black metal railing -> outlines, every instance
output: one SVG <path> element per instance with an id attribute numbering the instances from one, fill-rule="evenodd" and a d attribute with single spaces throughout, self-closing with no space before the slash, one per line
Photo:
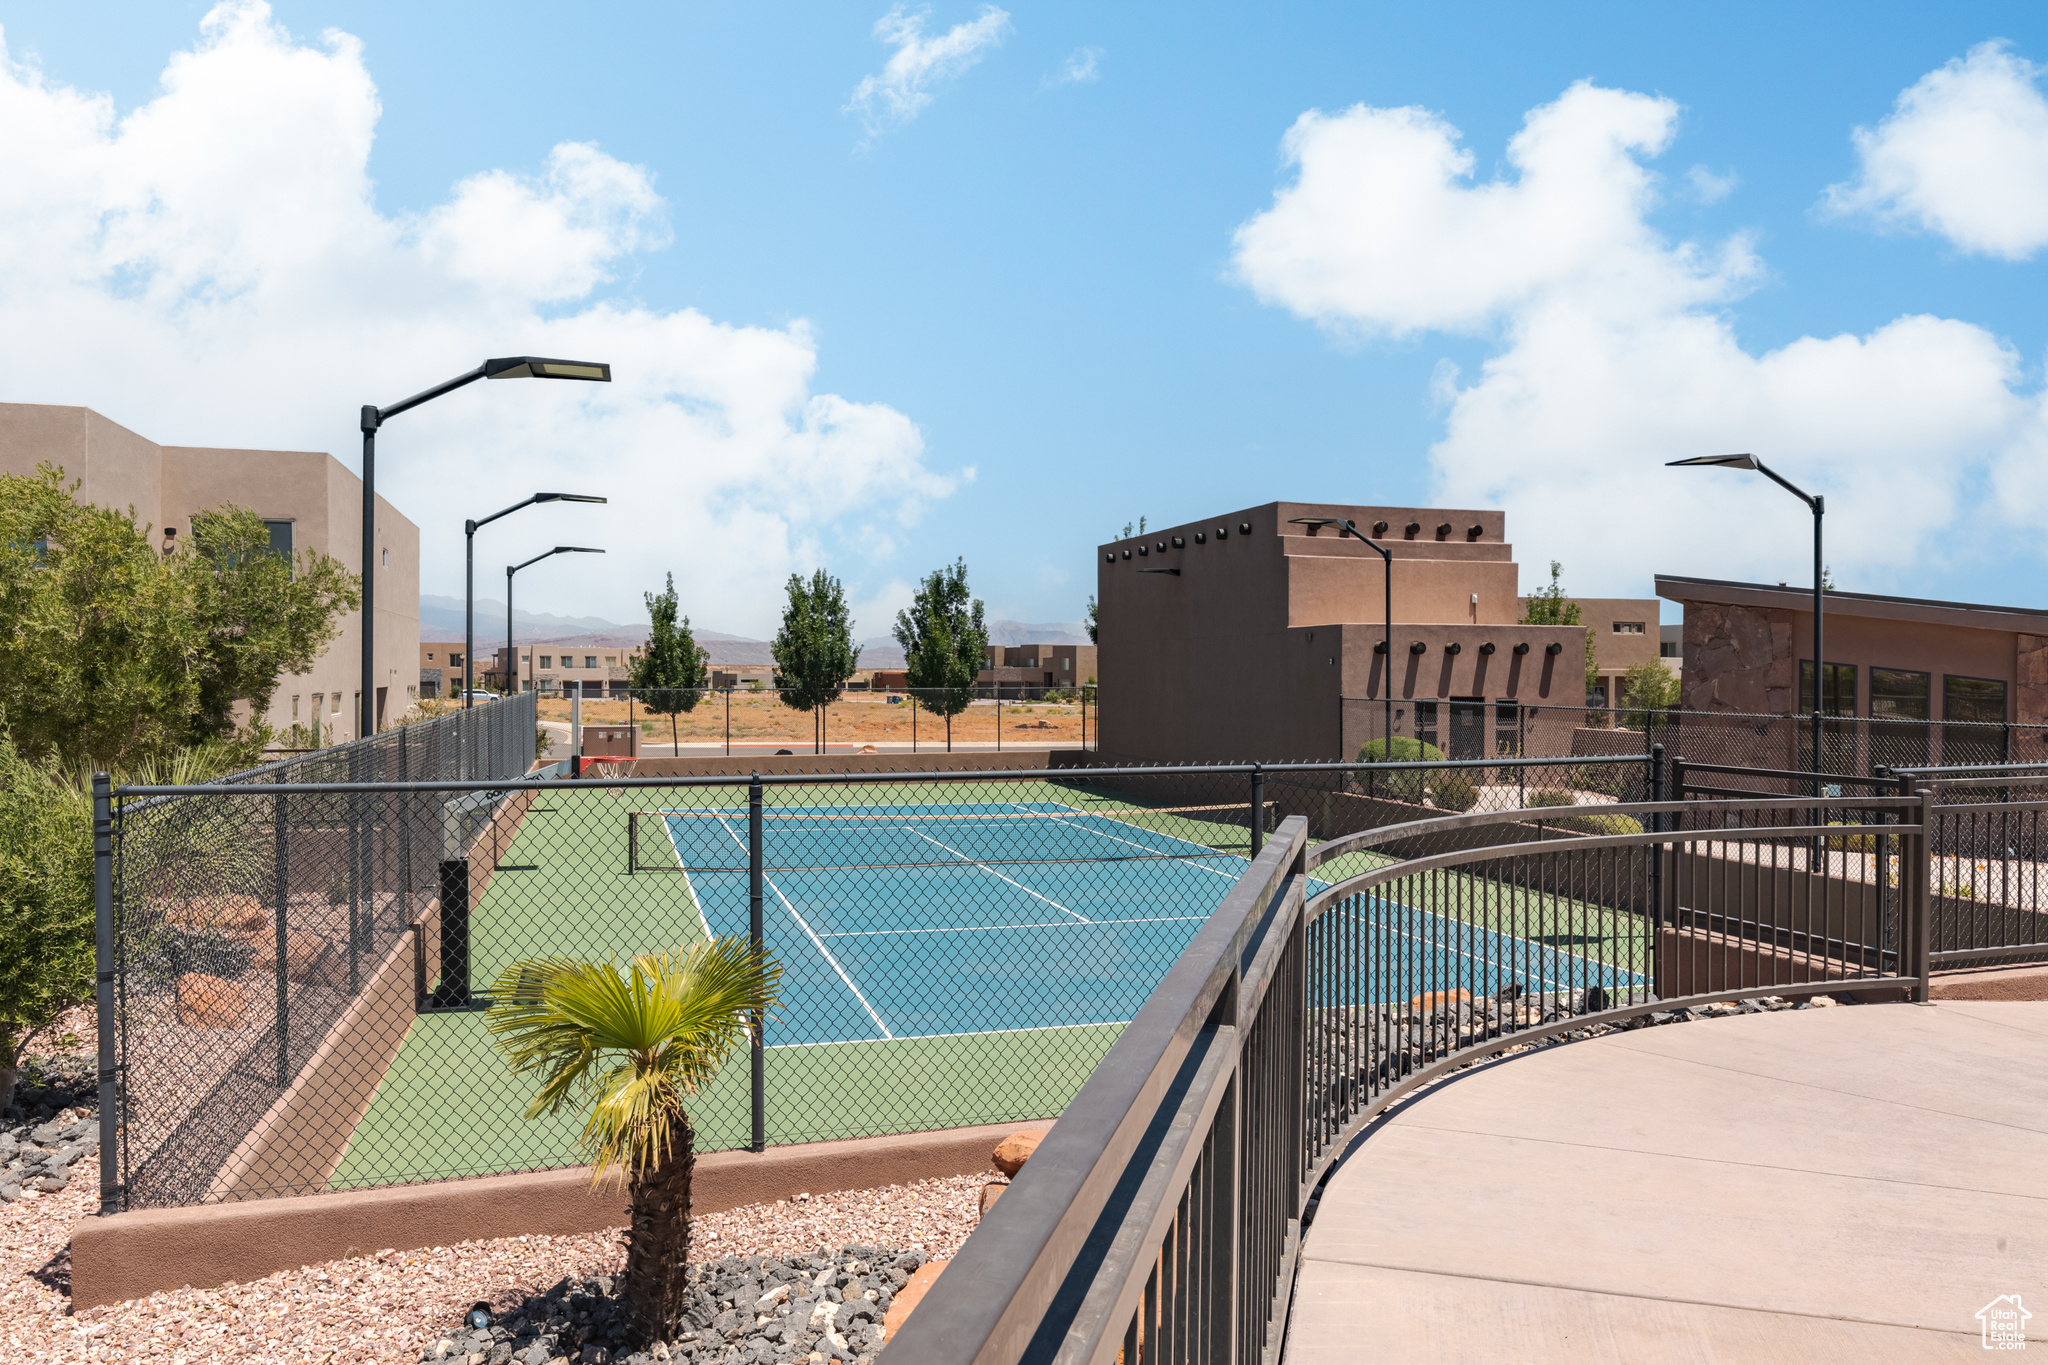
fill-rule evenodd
<path id="1" fill-rule="evenodd" d="M 1553 806 L 1444 816 L 1317 841 L 1301 815 L 1282 823 L 887 1350 L 892 1365 L 1137 1360 L 1246 1362 L 1277 1360 L 1303 1232 L 1321 1180 L 1374 1115 L 1449 1071 L 1530 1041 L 1709 1001 L 1842 992 L 1925 999 L 1929 958 L 1925 795 L 1920 793 L 1626 802 L 1562 812 Z"/>

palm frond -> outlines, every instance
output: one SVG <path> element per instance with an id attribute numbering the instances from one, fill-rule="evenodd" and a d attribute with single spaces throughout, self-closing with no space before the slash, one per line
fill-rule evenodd
<path id="1" fill-rule="evenodd" d="M 542 1086 L 524 1111 L 529 1119 L 574 1103 L 591 1105 L 579 1142 L 601 1179 L 614 1168 L 643 1169 L 657 1164 L 668 1151 L 686 1099 L 708 1084 L 756 1016 L 765 1016 L 779 1001 L 781 965 L 764 952 L 756 955 L 746 938 L 730 935 L 689 948 L 637 956 L 623 971 L 615 964 L 554 957 L 521 959 L 498 975 L 487 1023 L 496 1048 L 517 1074 L 539 1074 Z"/>

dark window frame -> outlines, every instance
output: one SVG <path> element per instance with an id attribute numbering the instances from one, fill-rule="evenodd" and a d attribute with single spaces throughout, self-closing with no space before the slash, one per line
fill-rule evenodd
<path id="1" fill-rule="evenodd" d="M 1861 681 L 1858 675 L 1863 666 L 1835 661 L 1827 661 L 1828 683 L 1822 685 L 1824 715 L 1829 719 L 1853 718 L 1858 715 L 1858 696 Z M 1797 668 L 1798 715 L 1809 717 L 1814 709 L 1809 679 L 1814 660 L 1800 659 Z M 1846 671 L 1850 679 L 1849 689 L 1850 695 L 1847 709 L 1839 709 L 1841 690 L 1839 679 L 1842 671 Z M 1826 709 L 1826 694 L 1832 694 L 1836 701 L 1838 709 Z"/>

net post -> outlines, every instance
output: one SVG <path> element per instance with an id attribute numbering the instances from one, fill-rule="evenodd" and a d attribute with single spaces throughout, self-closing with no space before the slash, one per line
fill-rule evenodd
<path id="1" fill-rule="evenodd" d="M 99 1150 L 101 1189 L 100 1214 L 118 1212 L 121 1194 L 117 1160 L 119 1131 L 114 985 L 117 950 L 114 908 L 113 865 L 113 824 L 110 775 L 102 770 L 92 776 L 94 877 L 96 1007 Z"/>
<path id="2" fill-rule="evenodd" d="M 749 889 L 750 947 L 757 956 L 764 951 L 763 914 L 763 785 L 757 770 L 749 785 Z M 765 1150 L 765 1062 L 763 1031 L 765 1018 L 761 1011 L 755 1011 L 751 1021 L 751 1121 L 750 1150 L 758 1153 Z"/>
<path id="3" fill-rule="evenodd" d="M 1252 856 L 1256 857 L 1263 847 L 1264 837 L 1264 773 L 1262 765 L 1256 763 L 1252 766 L 1250 782 L 1251 820 L 1251 837 L 1250 848 Z"/>

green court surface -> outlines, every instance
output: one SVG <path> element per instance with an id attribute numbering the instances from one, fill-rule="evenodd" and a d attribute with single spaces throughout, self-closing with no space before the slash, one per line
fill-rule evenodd
<path id="1" fill-rule="evenodd" d="M 627 872 L 626 813 L 637 807 L 735 808 L 744 814 L 747 789 L 678 787 L 625 790 L 543 788 L 471 911 L 472 988 L 484 993 L 499 971 L 520 957 L 551 955 L 622 961 L 634 953 L 690 945 L 706 934 L 686 876 Z M 786 1143 L 1050 1117 L 1060 1113 L 1119 1035 L 1121 1023 L 775 1047 L 772 1023 L 764 1064 L 768 1141 Z M 336 1189 L 573 1165 L 581 1117 L 573 1111 L 529 1121 L 520 1116 L 537 1083 L 514 1076 L 491 1046 L 483 1012 L 421 1014 L 414 1021 L 329 1183 Z M 1047 780 L 771 787 L 769 806 L 896 805 L 935 801 L 1059 802 L 1084 811 L 1143 806 L 1122 793 L 1080 790 Z M 743 1047 L 691 1109 L 702 1151 L 744 1147 L 749 1136 L 748 1059 Z M 1156 828 L 1241 857 L 1249 851 L 1244 816 L 1225 810 L 1161 816 Z"/>

